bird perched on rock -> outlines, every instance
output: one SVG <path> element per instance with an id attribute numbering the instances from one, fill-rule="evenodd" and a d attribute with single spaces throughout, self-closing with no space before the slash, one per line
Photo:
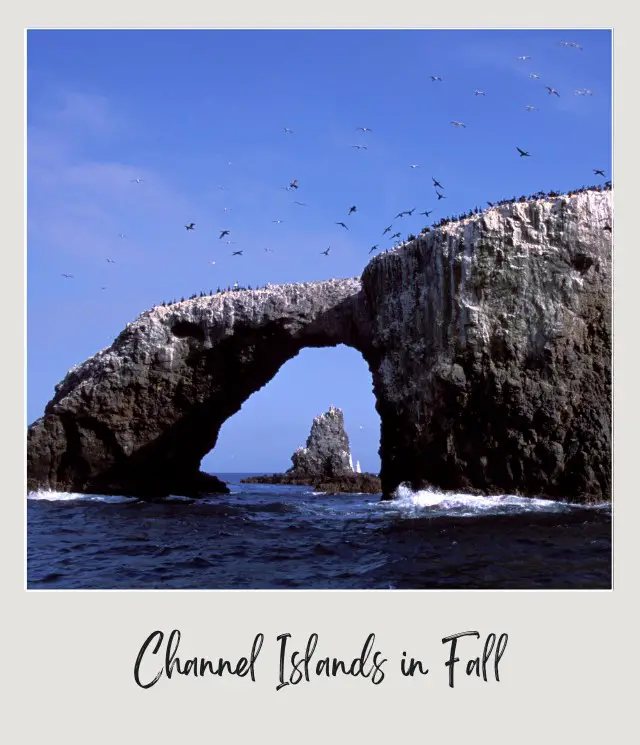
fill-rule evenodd
<path id="1" fill-rule="evenodd" d="M 530 153 L 527 152 L 523 150 L 516 146 L 516 148 L 520 154 L 520 157 L 530 157 Z"/>
<path id="2" fill-rule="evenodd" d="M 192 222 L 184 226 L 187 231 L 194 230 L 195 228 L 195 223 Z"/>

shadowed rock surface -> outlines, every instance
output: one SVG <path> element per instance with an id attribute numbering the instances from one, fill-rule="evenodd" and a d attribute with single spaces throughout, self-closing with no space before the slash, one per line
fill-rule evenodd
<path id="1" fill-rule="evenodd" d="M 372 259 L 360 279 L 285 285 L 199 298 L 147 311 L 125 328 L 112 345 L 72 370 L 58 386 L 42 417 L 29 427 L 27 448 L 28 488 L 68 488 L 78 491 L 155 497 L 170 493 L 194 495 L 227 489 L 222 483 L 198 471 L 201 458 L 215 446 L 220 426 L 303 348 L 345 344 L 359 350 L 370 367 L 381 426 L 381 476 L 383 492 L 389 497 L 399 484 L 559 497 L 584 502 L 611 498 L 611 192 L 586 191 L 578 194 L 502 205 L 477 216 L 445 225 Z"/>

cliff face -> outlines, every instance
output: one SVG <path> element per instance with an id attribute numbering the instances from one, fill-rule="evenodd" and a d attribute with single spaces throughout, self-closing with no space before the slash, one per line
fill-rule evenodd
<path id="1" fill-rule="evenodd" d="M 292 456 L 292 467 L 287 471 L 288 475 L 306 477 L 332 477 L 347 473 L 353 473 L 351 462 L 349 441 L 344 426 L 343 411 L 332 406 L 327 412 L 316 417 L 313 422 L 310 434 L 306 443 L 306 447 L 297 449 Z"/>
<path id="2" fill-rule="evenodd" d="M 43 416 L 28 431 L 27 464 L 30 487 L 65 485 L 79 491 L 151 495 L 216 491 L 197 472 L 201 458 L 214 447 L 221 424 L 303 347 L 345 344 L 360 350 L 371 369 L 381 426 L 382 487 L 389 495 L 399 483 L 565 497 L 579 501 L 610 498 L 611 480 L 611 232 L 611 192 L 587 192 L 576 195 L 505 205 L 459 223 L 452 223 L 372 259 L 362 278 L 280 286 L 195 299 L 147 311 L 121 333 L 111 346 L 72 370 L 59 385 Z"/>
<path id="3" fill-rule="evenodd" d="M 405 480 L 417 487 L 432 483 L 447 489 L 476 488 L 486 492 L 516 492 L 590 501 L 611 498 L 611 230 L 611 192 L 591 192 L 502 206 L 422 235 L 418 240 L 373 259 L 364 271 L 363 285 L 373 322 L 373 346 L 381 355 L 373 377 L 381 420 L 382 483 L 385 489 Z"/>

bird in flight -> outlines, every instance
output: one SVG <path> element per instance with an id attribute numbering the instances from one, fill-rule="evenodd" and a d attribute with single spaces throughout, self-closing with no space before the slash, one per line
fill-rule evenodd
<path id="1" fill-rule="evenodd" d="M 187 231 L 192 230 L 194 230 L 195 226 L 195 223 L 192 222 L 184 226 Z"/>
<path id="2" fill-rule="evenodd" d="M 574 48 L 582 50 L 583 48 L 581 45 L 575 42 L 570 42 L 562 41 L 558 43 L 560 44 L 559 45 L 566 47 Z"/>
<path id="3" fill-rule="evenodd" d="M 484 91 L 477 89 L 474 91 L 474 95 L 477 96 L 485 96 L 486 94 Z"/>
<path id="4" fill-rule="evenodd" d="M 348 216 L 357 211 L 357 207 L 354 205 L 350 207 L 348 214 Z"/>
<path id="5" fill-rule="evenodd" d="M 411 164 L 408 166 L 412 169 L 415 169 L 421 167 L 417 164 Z"/>
<path id="6" fill-rule="evenodd" d="M 224 242 L 227 243 L 225 244 L 230 245 L 235 244 L 235 241 L 228 240 Z"/>
<path id="7" fill-rule="evenodd" d="M 519 56 L 518 59 L 519 61 L 523 61 L 530 60 L 531 58 L 531 56 L 523 55 L 524 56 Z"/>
<path id="8" fill-rule="evenodd" d="M 418 214 L 423 215 L 429 217 L 430 214 L 432 214 L 433 210 L 431 211 L 425 211 Z"/>
<path id="9" fill-rule="evenodd" d="M 266 247 L 264 249 L 265 252 L 273 252 L 273 249 Z"/>
<path id="10" fill-rule="evenodd" d="M 62 273 L 61 276 L 63 276 L 65 278 L 74 278 L 74 275 L 73 275 Z"/>
<path id="11" fill-rule="evenodd" d="M 306 208 L 307 204 L 305 203 L 303 203 L 299 201 L 294 201 L 293 203 L 300 206 L 305 206 Z"/>
<path id="12" fill-rule="evenodd" d="M 545 86 L 550 94 L 554 94 L 559 97 L 560 94 L 553 88 L 549 86 Z"/>
<path id="13" fill-rule="evenodd" d="M 219 239 L 221 239 L 225 236 L 230 234 L 230 230 L 222 230 L 220 233 Z"/>
<path id="14" fill-rule="evenodd" d="M 233 256 L 239 255 L 239 256 L 243 255 L 243 251 L 241 250 L 240 250 L 232 253 Z"/>
<path id="15" fill-rule="evenodd" d="M 372 246 L 370 250 L 369 249 L 369 254 L 371 253 L 379 247 L 377 243 L 376 245 Z"/>
<path id="16" fill-rule="evenodd" d="M 347 230 L 349 230 L 348 226 L 343 222 L 336 222 L 335 224 L 339 225 L 346 229 Z"/>
<path id="17" fill-rule="evenodd" d="M 283 127 L 283 132 L 286 134 L 292 134 L 293 132 L 294 131 L 286 127 Z"/>
<path id="18" fill-rule="evenodd" d="M 279 219 L 275 220 L 272 220 L 272 223 L 279 224 L 281 224 L 283 221 Z"/>
<path id="19" fill-rule="evenodd" d="M 358 126 L 357 131 L 366 132 L 370 132 L 373 130 L 367 127 L 359 127 Z"/>
<path id="20" fill-rule="evenodd" d="M 580 89 L 574 91 L 575 95 L 593 95 L 592 91 L 588 89 Z"/>
<path id="21" fill-rule="evenodd" d="M 101 286 L 101 290 L 106 290 L 107 288 L 107 286 Z"/>
<path id="22" fill-rule="evenodd" d="M 111 263 L 115 264 L 116 263 L 115 260 L 111 259 L 112 258 L 108 258 L 106 259 L 107 263 Z"/>
<path id="23" fill-rule="evenodd" d="M 439 193 L 436 189 L 436 193 L 439 201 L 440 200 L 446 198 L 443 194 Z"/>
<path id="24" fill-rule="evenodd" d="M 439 181 L 432 177 L 432 180 L 434 184 L 434 188 L 435 187 L 442 189 L 444 188 L 440 183 Z"/>
<path id="25" fill-rule="evenodd" d="M 391 231 L 392 230 L 392 226 L 391 225 L 384 229 L 382 236 L 383 235 L 386 234 L 386 233 Z"/>
<path id="26" fill-rule="evenodd" d="M 124 233 L 119 233 L 118 236 L 121 239 L 125 239 L 126 237 Z"/>
<path id="27" fill-rule="evenodd" d="M 295 179 L 290 182 L 289 187 L 291 189 L 298 189 L 298 181 L 299 180 Z"/>
<path id="28" fill-rule="evenodd" d="M 516 146 L 516 148 L 520 154 L 520 157 L 526 157 L 524 156 L 530 157 L 530 153 L 527 152 L 523 150 Z"/>
<path id="29" fill-rule="evenodd" d="M 222 191 L 226 191 L 227 190 L 224 186 L 220 185 L 219 184 L 218 189 Z"/>
<path id="30" fill-rule="evenodd" d="M 226 207 L 225 208 L 224 206 L 223 211 L 228 212 L 232 210 L 232 208 Z"/>
<path id="31" fill-rule="evenodd" d="M 368 149 L 367 146 L 354 144 L 349 147 L 360 150 L 361 149 Z"/>
<path id="32" fill-rule="evenodd" d="M 450 123 L 454 126 L 458 127 L 462 127 L 466 128 L 466 125 L 463 123 L 459 121 L 451 121 Z"/>
<path id="33" fill-rule="evenodd" d="M 601 175 L 604 179 L 605 175 L 605 174 L 603 170 L 599 169 L 593 169 L 594 174 L 597 175 Z"/>
<path id="34" fill-rule="evenodd" d="M 538 74 L 534 73 L 530 73 L 528 77 L 532 79 L 539 79 L 540 77 Z"/>
<path id="35" fill-rule="evenodd" d="M 133 183 L 142 183 L 144 179 L 138 178 L 130 180 Z"/>
<path id="36" fill-rule="evenodd" d="M 528 105 L 525 107 L 527 111 L 534 111 L 538 109 L 534 106 L 532 105 Z"/>
<path id="37" fill-rule="evenodd" d="M 320 253 L 326 256 L 328 256 L 331 249 L 330 245 L 325 251 L 321 252 Z"/>
<path id="38" fill-rule="evenodd" d="M 398 232 L 389 237 L 391 238 L 390 239 L 400 238 L 402 233 Z"/>
<path id="39" fill-rule="evenodd" d="M 442 82 L 442 78 L 439 76 L 430 76 L 431 81 L 434 82 L 438 82 L 436 81 Z"/>

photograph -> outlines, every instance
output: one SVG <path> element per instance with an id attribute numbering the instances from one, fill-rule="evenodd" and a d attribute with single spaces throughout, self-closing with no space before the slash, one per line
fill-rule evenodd
<path id="1" fill-rule="evenodd" d="M 26 31 L 26 590 L 612 590 L 613 105 L 611 28 L 567 29 L 30 29 Z"/>

